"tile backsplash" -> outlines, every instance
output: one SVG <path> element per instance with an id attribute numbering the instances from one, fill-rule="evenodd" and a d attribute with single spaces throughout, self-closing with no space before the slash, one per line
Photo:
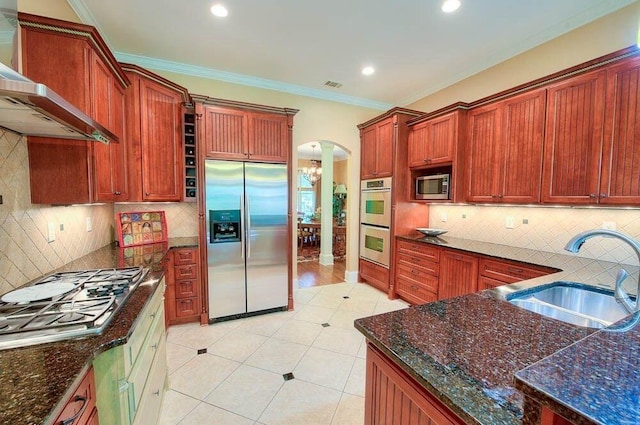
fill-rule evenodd
<path id="1" fill-rule="evenodd" d="M 112 242 L 115 238 L 115 212 L 165 210 L 169 237 L 197 236 L 197 208 L 195 203 L 173 203 L 61 206 L 33 205 L 30 201 L 30 194 L 27 143 L 26 138 L 7 131 L 0 130 L 0 193 L 4 202 L 0 205 L 0 295 L 5 293 Z M 55 230 L 55 241 L 48 243 L 48 228 L 50 222 Z M 91 231 L 86 231 L 87 218 L 91 220 Z"/>
<path id="2" fill-rule="evenodd" d="M 577 254 L 572 254 L 564 250 L 565 244 L 576 234 L 583 231 L 615 225 L 616 230 L 640 241 L 640 209 L 606 208 L 534 207 L 502 206 L 448 205 L 430 205 L 429 219 L 430 227 L 447 229 L 450 236 L 476 240 L 541 251 L 571 255 L 617 263 L 622 263 L 638 266 L 637 256 L 627 244 L 612 238 L 595 237 L 588 240 Z M 509 226 L 514 228 L 507 228 L 507 221 Z"/>

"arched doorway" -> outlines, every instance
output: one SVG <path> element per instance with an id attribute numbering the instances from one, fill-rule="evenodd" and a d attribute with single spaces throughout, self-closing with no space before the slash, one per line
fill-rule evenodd
<path id="1" fill-rule="evenodd" d="M 298 288 L 344 282 L 347 251 L 347 243 L 348 209 L 358 205 L 349 201 L 349 171 L 350 151 L 335 142 L 325 141 L 312 141 L 299 146 L 297 150 L 298 157 L 295 175 L 296 181 L 294 205 L 296 212 L 297 237 L 294 251 L 296 259 Z"/>

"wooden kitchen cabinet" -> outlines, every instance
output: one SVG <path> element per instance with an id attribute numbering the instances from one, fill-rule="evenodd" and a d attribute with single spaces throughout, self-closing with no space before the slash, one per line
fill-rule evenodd
<path id="1" fill-rule="evenodd" d="M 408 142 L 408 165 L 412 168 L 430 166 L 451 163 L 455 160 L 459 135 L 458 130 L 459 112 L 453 112 L 422 122 L 411 127 Z"/>
<path id="2" fill-rule="evenodd" d="M 209 158 L 239 160 L 262 161 L 276 163 L 287 163 L 289 158 L 290 145 L 286 142 L 289 130 L 289 120 L 287 115 L 255 111 L 203 104 L 198 104 L 197 113 L 201 116 L 202 136 L 205 147 L 205 156 Z"/>
<path id="3" fill-rule="evenodd" d="M 361 180 L 376 178 L 388 177 L 393 175 L 394 132 L 394 122 L 392 117 L 391 117 L 361 130 Z"/>
<path id="4" fill-rule="evenodd" d="M 478 264 L 478 257 L 472 254 L 468 254 L 453 250 L 443 249 L 440 255 L 440 271 L 439 276 L 438 299 L 445 299 L 467 294 L 472 293 L 477 291 Z"/>
<path id="5" fill-rule="evenodd" d="M 640 159 L 638 151 L 640 143 L 640 134 L 637 130 L 640 126 L 640 89 L 640 57 L 635 56 L 628 59 L 607 69 L 607 81 L 605 118 L 602 157 L 602 167 L 600 179 L 599 203 L 609 205 L 636 205 L 640 203 Z"/>
<path id="6" fill-rule="evenodd" d="M 96 392 L 94 372 L 93 368 L 90 368 L 67 402 L 65 406 L 53 423 L 58 424 L 91 425 L 99 425 L 98 414 L 96 404 Z"/>
<path id="7" fill-rule="evenodd" d="M 367 343 L 366 366 L 365 411 L 365 425 L 386 425 L 390 424 L 417 425 L 431 424 L 436 425 L 460 425 L 465 423 L 440 401 L 370 343 Z"/>
<path id="8" fill-rule="evenodd" d="M 560 270 L 549 267 L 526 264 L 509 260 L 481 257 L 480 256 L 479 261 L 478 290 L 490 289 L 507 284 L 513 283 L 542 276 L 559 271 Z"/>
<path id="9" fill-rule="evenodd" d="M 601 153 L 602 145 L 606 74 L 606 70 L 598 70 L 576 76 L 553 85 L 548 88 L 542 186 L 542 201 L 546 203 L 563 204 L 593 204 L 598 202 L 600 189 L 599 182 Z"/>
<path id="10" fill-rule="evenodd" d="M 540 199 L 540 184 L 542 169 L 542 156 L 544 129 L 546 91 L 542 89 L 510 97 L 469 111 L 469 146 L 467 184 L 468 189 L 467 200 L 471 202 L 538 203 Z"/>
<path id="11" fill-rule="evenodd" d="M 125 163 L 126 151 L 126 141 L 124 137 L 124 91 L 129 81 L 97 32 L 93 27 L 21 13 L 19 17 L 21 23 L 22 71 L 27 77 L 47 85 L 72 104 L 118 137 L 107 145 L 92 141 L 82 141 L 28 136 L 31 194 L 32 204 L 65 204 L 124 201 L 128 200 L 127 176 Z"/>
<path id="12" fill-rule="evenodd" d="M 127 137 L 130 149 L 129 160 L 129 184 L 131 201 L 180 201 L 184 190 L 183 171 L 183 126 L 184 104 L 190 102 L 189 94 L 185 89 L 136 65 L 121 64 L 132 83 L 125 93 L 127 119 Z"/>
<path id="13" fill-rule="evenodd" d="M 411 242 L 403 240 L 396 240 L 396 258 L 397 264 L 395 268 L 395 291 L 398 296 L 407 301 L 413 304 L 421 304 L 438 300 L 440 248 L 432 245 Z"/>
<path id="14" fill-rule="evenodd" d="M 364 281 L 383 292 L 387 293 L 389 290 L 389 269 L 379 265 L 363 259 L 359 259 L 359 275 L 360 281 Z"/>
<path id="15" fill-rule="evenodd" d="M 193 322 L 199 322 L 201 311 L 200 286 L 200 281 L 198 277 L 198 248 L 175 248 L 170 250 L 168 254 L 169 258 L 166 280 L 167 285 L 165 303 L 165 311 L 168 325 L 172 325 Z"/>

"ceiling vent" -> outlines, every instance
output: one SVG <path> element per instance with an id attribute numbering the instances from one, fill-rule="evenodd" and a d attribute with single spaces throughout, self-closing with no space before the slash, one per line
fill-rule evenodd
<path id="1" fill-rule="evenodd" d="M 334 88 L 338 88 L 342 87 L 343 84 L 329 80 L 325 82 L 324 85 L 327 86 Z"/>

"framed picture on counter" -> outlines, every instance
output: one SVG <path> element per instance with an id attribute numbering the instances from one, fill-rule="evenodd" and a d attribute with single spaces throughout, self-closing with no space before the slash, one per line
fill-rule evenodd
<path id="1" fill-rule="evenodd" d="M 164 211 L 157 211 L 153 212 L 132 212 L 118 213 L 116 217 L 119 247 L 123 247 L 150 244 L 167 241 L 167 229 L 165 215 Z"/>

